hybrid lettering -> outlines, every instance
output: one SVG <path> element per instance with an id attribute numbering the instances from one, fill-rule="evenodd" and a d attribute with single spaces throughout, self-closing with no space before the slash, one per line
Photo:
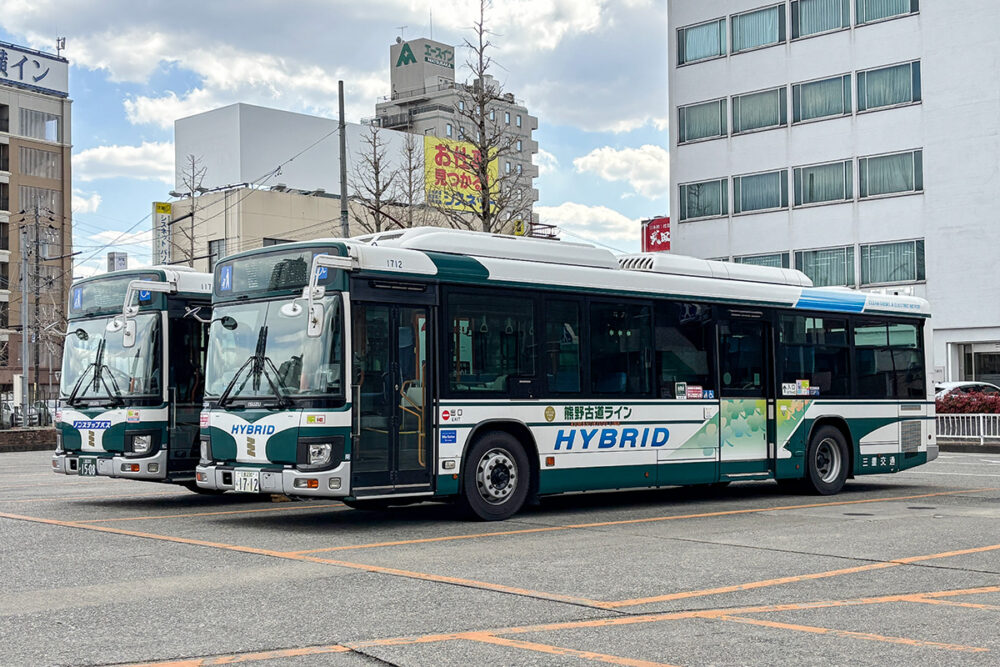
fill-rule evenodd
<path id="1" fill-rule="evenodd" d="M 669 429 L 662 427 L 647 428 L 640 429 L 634 428 L 625 428 L 620 431 L 615 429 L 572 429 L 566 430 L 560 429 L 556 438 L 554 450 L 573 450 L 575 445 L 579 450 L 603 450 L 617 448 L 653 448 L 665 446 L 669 439 Z M 579 431 L 580 438 L 576 438 Z"/>
<path id="2" fill-rule="evenodd" d="M 275 431 L 275 425 L 263 425 L 247 424 L 245 425 L 233 425 L 231 428 L 231 434 L 236 435 L 272 435 Z"/>

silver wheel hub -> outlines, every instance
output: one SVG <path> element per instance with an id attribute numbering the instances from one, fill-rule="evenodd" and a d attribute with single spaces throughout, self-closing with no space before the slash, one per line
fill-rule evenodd
<path id="1" fill-rule="evenodd" d="M 814 467 L 821 480 L 825 483 L 830 483 L 835 481 L 839 476 L 843 464 L 841 450 L 833 439 L 826 438 L 817 445 L 814 455 Z"/>
<path id="2" fill-rule="evenodd" d="M 508 452 L 502 449 L 491 449 L 482 456 L 477 465 L 476 477 L 477 487 L 482 498 L 487 502 L 493 504 L 500 504 L 506 501 L 518 486 L 518 472 L 517 465 Z"/>

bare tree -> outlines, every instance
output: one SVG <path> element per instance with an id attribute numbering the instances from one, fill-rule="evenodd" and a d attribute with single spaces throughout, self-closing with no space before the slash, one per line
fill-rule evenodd
<path id="1" fill-rule="evenodd" d="M 195 217 L 196 203 L 195 194 L 201 187 L 207 168 L 202 165 L 202 159 L 190 154 L 185 157 L 185 164 L 179 168 L 179 175 L 184 190 L 188 193 L 190 208 L 189 215 L 190 217 L 188 227 L 176 226 L 171 222 L 172 227 L 181 231 L 184 235 L 187 241 L 188 248 L 182 250 L 189 266 L 194 267 L 195 251 L 195 234 L 194 230 L 196 225 Z M 175 240 L 174 247 L 179 247 Z"/>
<path id="2" fill-rule="evenodd" d="M 397 185 L 397 200 L 403 208 L 400 217 L 400 226 L 405 227 L 421 226 L 428 223 L 428 219 L 424 193 L 425 179 L 424 146 L 422 137 L 411 133 L 406 133 L 402 153 L 402 158 Z"/>
<path id="3" fill-rule="evenodd" d="M 452 226 L 494 233 L 512 232 L 516 221 L 530 221 L 530 198 L 525 195 L 531 181 L 510 159 L 516 152 L 517 134 L 510 131 L 509 122 L 501 122 L 501 117 L 508 117 L 514 99 L 491 74 L 495 62 L 489 54 L 494 47 L 486 21 L 490 0 L 480 0 L 479 16 L 473 27 L 473 38 L 463 40 L 469 55 L 465 64 L 471 76 L 471 82 L 458 87 L 458 102 L 455 109 L 459 138 L 471 148 L 471 152 L 464 146 L 442 142 L 434 159 L 439 164 L 446 162 L 450 171 L 441 187 L 446 192 L 445 201 L 433 202 Z"/>
<path id="4" fill-rule="evenodd" d="M 351 189 L 354 193 L 354 199 L 361 209 L 358 222 L 368 233 L 375 233 L 402 226 L 398 218 L 398 207 L 393 200 L 400 174 L 398 169 L 393 167 L 388 157 L 388 144 L 377 125 L 372 124 L 362 138 L 364 149 L 355 165 L 351 178 Z"/>

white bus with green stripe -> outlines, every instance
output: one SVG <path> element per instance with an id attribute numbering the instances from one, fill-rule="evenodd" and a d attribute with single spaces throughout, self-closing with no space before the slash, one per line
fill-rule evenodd
<path id="1" fill-rule="evenodd" d="M 198 461 L 198 432 L 204 382 L 204 359 L 207 346 L 207 323 L 189 315 L 201 308 L 207 315 L 211 304 L 212 275 L 181 267 L 156 266 L 142 269 L 118 271 L 75 282 L 71 288 L 61 379 L 60 406 L 56 414 L 57 448 L 51 463 L 55 473 L 88 477 L 112 477 L 183 484 L 197 492 L 206 492 L 194 482 L 194 469 Z"/>
<path id="2" fill-rule="evenodd" d="M 528 501 L 546 494 L 767 480 L 831 495 L 857 475 L 898 472 L 937 457 L 932 387 L 927 375 L 931 347 L 928 304 L 922 299 L 816 287 L 800 272 L 651 253 L 621 257 L 590 245 L 417 227 L 358 238 L 319 240 L 257 250 L 228 257 L 216 269 L 199 483 L 207 489 L 341 498 L 350 505 L 364 508 L 452 498 L 480 519 L 506 519 Z"/>

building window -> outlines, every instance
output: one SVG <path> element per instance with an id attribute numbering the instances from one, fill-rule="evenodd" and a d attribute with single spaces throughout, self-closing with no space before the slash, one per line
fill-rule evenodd
<path id="1" fill-rule="evenodd" d="M 516 126 L 518 127 L 522 127 L 522 117 L 519 113 L 516 117 Z"/>
<path id="2" fill-rule="evenodd" d="M 0 171 L 9 171 L 9 144 L 0 143 Z"/>
<path id="3" fill-rule="evenodd" d="M 726 179 L 721 179 L 695 183 L 680 185 L 680 220 L 685 220 L 699 218 L 723 216 L 728 214 L 728 183 Z"/>
<path id="4" fill-rule="evenodd" d="M 458 128 L 458 136 L 459 140 L 464 140 L 465 136 L 465 131 L 463 126 L 459 125 Z"/>
<path id="5" fill-rule="evenodd" d="M 522 152 L 522 140 L 518 139 L 516 142 L 516 151 L 518 152 Z"/>
<path id="6" fill-rule="evenodd" d="M 922 149 L 901 153 L 863 158 L 859 158 L 858 164 L 859 178 L 859 196 L 863 198 L 896 193 L 919 192 L 923 190 L 922 171 Z"/>
<path id="7" fill-rule="evenodd" d="M 920 69 L 919 61 L 859 72 L 857 76 L 858 102 L 858 111 L 875 109 L 919 102 L 921 98 Z"/>
<path id="8" fill-rule="evenodd" d="M 495 109 L 490 109 L 489 114 L 489 119 L 491 120 L 495 120 Z"/>
<path id="9" fill-rule="evenodd" d="M 509 174 L 510 173 L 511 173 L 512 166 L 510 162 L 506 160 L 505 165 L 505 173 Z"/>
<path id="10" fill-rule="evenodd" d="M 9 289 L 9 264 L 5 262 L 0 263 L 0 289 Z"/>
<path id="11" fill-rule="evenodd" d="M 815 286 L 854 286 L 855 282 L 854 255 L 854 246 L 795 252 L 795 268 L 807 275 Z"/>
<path id="12" fill-rule="evenodd" d="M 822 80 L 792 85 L 793 123 L 833 116 L 850 115 L 852 111 L 851 84 L 851 74 L 845 75 Z"/>
<path id="13" fill-rule="evenodd" d="M 0 328 L 7 328 L 9 325 L 9 302 L 0 302 Z M 7 360 L 6 356 L 3 356 L 0 360 L 0 364 L 6 364 Z M 5 345 L 3 348 L 4 355 L 6 355 L 6 351 L 9 346 Z"/>
<path id="14" fill-rule="evenodd" d="M 790 259 L 788 251 L 787 252 L 776 253 L 734 257 L 733 262 L 737 263 L 777 268 L 790 268 Z"/>
<path id="15" fill-rule="evenodd" d="M 520 175 L 522 174 L 522 166 L 519 162 L 516 166 L 516 172 L 519 176 Z"/>
<path id="16" fill-rule="evenodd" d="M 0 132 L 9 132 L 9 117 L 10 109 L 9 105 L 5 104 L 0 104 Z"/>
<path id="17" fill-rule="evenodd" d="M 783 4 L 732 16 L 732 54 L 747 50 L 775 44 L 785 41 L 785 5 Z"/>
<path id="18" fill-rule="evenodd" d="M 452 124 L 448 123 L 445 127 L 445 131 L 446 137 L 452 137 L 453 135 L 453 129 Z"/>
<path id="19" fill-rule="evenodd" d="M 681 107 L 678 108 L 678 144 L 712 137 L 723 137 L 727 135 L 727 99 L 719 100 Z"/>
<path id="20" fill-rule="evenodd" d="M 786 170 L 733 177 L 733 213 L 738 213 L 788 207 L 788 187 Z"/>
<path id="21" fill-rule="evenodd" d="M 722 18 L 707 23 L 678 29 L 678 65 L 721 56 L 726 54 L 726 19 Z"/>
<path id="22" fill-rule="evenodd" d="M 925 276 L 924 241 L 919 240 L 901 242 L 865 245 L 860 246 L 861 282 L 862 286 L 880 284 L 923 281 Z"/>
<path id="23" fill-rule="evenodd" d="M 464 100 L 459 100 L 458 104 L 458 108 L 461 112 L 465 110 L 465 104 Z"/>
<path id="24" fill-rule="evenodd" d="M 791 35 L 792 39 L 850 27 L 850 7 L 849 0 L 791 0 Z"/>
<path id="25" fill-rule="evenodd" d="M 26 137 L 53 142 L 59 142 L 61 137 L 59 116 L 29 109 L 20 108 L 20 134 Z"/>
<path id="26" fill-rule="evenodd" d="M 9 202 L 9 183 L 0 183 L 0 210 L 5 211 L 10 211 Z"/>
<path id="27" fill-rule="evenodd" d="M 9 222 L 0 222 L 0 250 L 10 250 Z"/>
<path id="28" fill-rule="evenodd" d="M 505 124 L 509 125 L 510 123 L 510 115 L 509 111 L 504 113 L 504 118 Z"/>
<path id="29" fill-rule="evenodd" d="M 732 97 L 732 125 L 734 134 L 755 130 L 782 126 L 787 124 L 787 90 L 784 86 L 776 89 Z"/>
<path id="30" fill-rule="evenodd" d="M 224 239 L 210 240 L 208 244 L 209 257 L 208 260 L 208 271 L 210 272 L 214 271 L 215 266 L 219 260 L 226 256 L 226 240 Z"/>
<path id="31" fill-rule="evenodd" d="M 856 0 L 856 24 L 860 25 L 885 19 L 919 12 L 919 0 Z"/>
<path id="32" fill-rule="evenodd" d="M 797 168 L 793 169 L 794 194 L 794 202 L 796 206 L 826 202 L 843 201 L 853 200 L 853 160 L 846 161 Z"/>
<path id="33" fill-rule="evenodd" d="M 62 201 L 61 193 L 56 190 L 26 186 L 21 185 L 19 189 L 20 205 L 21 209 L 27 210 L 34 207 L 36 204 L 42 208 L 46 209 L 56 215 L 61 215 L 62 211 L 61 205 Z"/>
<path id="34" fill-rule="evenodd" d="M 56 152 L 35 149 L 22 146 L 19 150 L 20 170 L 25 175 L 50 179 L 61 179 L 61 155 Z"/>
<path id="35" fill-rule="evenodd" d="M 289 243 L 294 241 L 284 239 L 263 237 L 262 242 L 262 247 L 269 247 Z"/>

